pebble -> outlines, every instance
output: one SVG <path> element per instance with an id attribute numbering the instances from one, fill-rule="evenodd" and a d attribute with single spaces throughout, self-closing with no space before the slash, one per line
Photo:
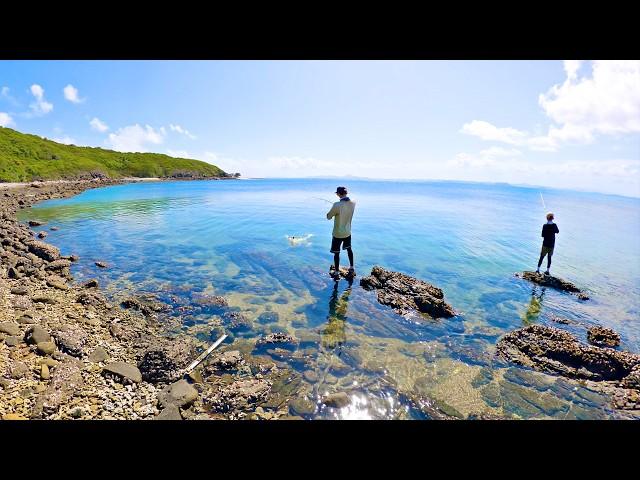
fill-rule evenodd
<path id="1" fill-rule="evenodd" d="M 42 364 L 41 366 L 41 370 L 40 375 L 42 380 L 48 380 L 50 377 L 50 373 L 49 368 L 46 364 Z"/>

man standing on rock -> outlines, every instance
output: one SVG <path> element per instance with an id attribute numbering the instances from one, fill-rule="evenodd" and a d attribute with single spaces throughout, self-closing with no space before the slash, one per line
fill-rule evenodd
<path id="1" fill-rule="evenodd" d="M 550 272 L 551 260 L 554 249 L 555 241 L 555 235 L 560 232 L 557 226 L 553 221 L 554 219 L 554 214 L 550 212 L 546 214 L 547 223 L 543 225 L 541 236 L 544 238 L 540 256 L 536 273 L 540 273 L 539 269 L 546 254 L 547 256 L 547 269 L 544 273 L 548 276 Z"/>
<path id="2" fill-rule="evenodd" d="M 330 252 L 334 253 L 334 269 L 331 275 L 335 281 L 340 279 L 339 261 L 340 253 L 340 247 L 342 244 L 342 249 L 347 250 L 350 265 L 348 276 L 352 278 L 355 276 L 353 252 L 351 246 L 351 223 L 355 207 L 355 202 L 351 201 L 347 194 L 347 189 L 344 187 L 337 187 L 335 194 L 341 199 L 335 203 L 325 217 L 329 220 L 334 217 L 333 236 Z"/>

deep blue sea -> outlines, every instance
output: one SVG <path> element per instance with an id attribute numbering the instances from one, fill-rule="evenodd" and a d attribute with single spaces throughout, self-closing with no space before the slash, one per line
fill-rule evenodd
<path id="1" fill-rule="evenodd" d="M 81 260 L 72 268 L 77 280 L 96 278 L 116 297 L 123 292 L 151 292 L 176 305 L 197 305 L 202 295 L 225 295 L 231 306 L 253 321 L 253 328 L 232 334 L 227 344 L 277 330 L 314 339 L 301 346 L 316 359 L 312 367 L 290 366 L 308 370 L 304 387 L 310 398 L 347 389 L 354 399 L 349 407 L 336 411 L 318 407 L 314 418 L 429 418 L 417 405 L 433 405 L 462 418 L 483 413 L 526 418 L 613 418 L 606 398 L 565 380 L 510 365 L 495 357 L 495 344 L 503 333 L 536 322 L 566 329 L 586 342 L 586 327 L 597 324 L 615 329 L 623 336 L 621 348 L 640 353 L 640 200 L 619 196 L 493 184 L 441 182 L 344 181 L 356 205 L 352 235 L 358 277 L 351 287 L 344 279 L 336 284 L 328 277 L 332 223 L 324 217 L 335 197 L 336 180 L 306 179 L 250 179 L 237 181 L 147 182 L 91 190 L 69 199 L 47 201 L 22 214 L 24 218 L 41 219 L 60 228 L 46 238 L 66 254 L 77 253 Z M 414 275 L 443 289 L 446 301 L 462 314 L 452 319 L 413 323 L 375 302 L 375 293 L 363 290 L 357 281 L 376 265 Z M 535 269 L 542 241 L 540 234 L 546 210 L 553 210 L 559 228 L 551 272 L 587 290 L 592 299 L 583 303 L 571 295 L 538 287 L 514 277 L 514 272 Z M 205 341 L 216 338 L 220 321 L 213 310 L 201 308 L 183 316 L 185 330 Z M 549 319 L 556 314 L 576 322 L 561 326 Z M 109 270 L 95 268 L 96 259 L 110 263 Z M 307 238 L 292 245 L 287 236 Z"/>

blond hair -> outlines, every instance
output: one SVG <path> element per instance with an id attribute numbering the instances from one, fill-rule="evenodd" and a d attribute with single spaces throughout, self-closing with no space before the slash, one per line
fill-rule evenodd
<path id="1" fill-rule="evenodd" d="M 546 215 L 547 220 L 551 220 L 554 219 L 554 214 L 552 212 L 548 212 Z"/>

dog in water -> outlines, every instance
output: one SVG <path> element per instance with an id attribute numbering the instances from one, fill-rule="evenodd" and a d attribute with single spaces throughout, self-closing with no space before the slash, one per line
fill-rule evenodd
<path id="1" fill-rule="evenodd" d="M 309 239 L 314 235 L 310 234 L 306 234 L 308 235 L 300 236 L 286 236 L 291 246 L 295 246 L 303 244 L 306 245 L 310 244 L 309 243 Z"/>

